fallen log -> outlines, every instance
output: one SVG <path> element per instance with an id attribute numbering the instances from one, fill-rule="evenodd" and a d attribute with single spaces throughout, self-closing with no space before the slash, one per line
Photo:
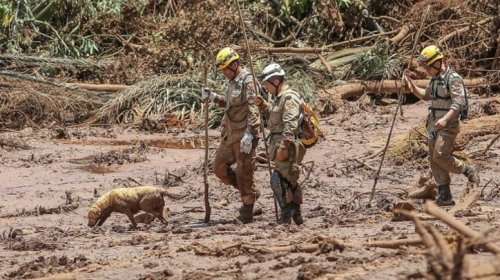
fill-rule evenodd
<path id="1" fill-rule="evenodd" d="M 348 64 L 356 60 L 364 55 L 368 51 L 374 48 L 372 45 L 367 47 L 361 47 L 345 49 L 337 52 L 332 53 L 325 57 L 325 64 L 319 59 L 309 65 L 311 68 L 319 70 L 325 69 L 327 66 L 333 68 Z"/>
<path id="2" fill-rule="evenodd" d="M 99 84 L 79 83 L 65 83 L 64 86 L 70 88 L 79 88 L 88 90 L 92 91 L 96 91 L 115 92 L 129 87 L 127 85 L 115 84 Z"/>
<path id="3" fill-rule="evenodd" d="M 346 99 L 357 98 L 368 92 L 375 93 L 398 93 L 401 86 L 400 80 L 386 80 L 384 81 L 360 81 L 342 85 L 339 85 L 326 90 L 326 94 L 330 96 L 331 98 L 339 100 L 340 99 Z M 464 83 L 466 87 L 470 87 L 487 86 L 489 85 L 487 80 L 482 78 L 474 78 L 472 79 L 464 79 Z M 430 80 L 414 80 L 415 84 L 420 87 L 426 87 Z M 405 92 L 405 94 L 412 94 L 409 92 Z"/>

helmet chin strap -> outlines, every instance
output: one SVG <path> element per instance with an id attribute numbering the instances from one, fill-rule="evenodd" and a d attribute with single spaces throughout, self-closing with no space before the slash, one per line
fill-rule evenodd
<path id="1" fill-rule="evenodd" d="M 235 70 L 232 68 L 228 66 L 227 69 L 229 69 L 233 74 L 232 80 L 234 80 L 235 79 L 237 75 L 237 71 L 239 64 L 239 62 L 236 62 L 236 70 Z"/>
<path id="2" fill-rule="evenodd" d="M 430 67 L 438 71 L 438 74 L 437 72 L 436 76 L 440 74 L 442 65 L 442 61 L 441 60 L 439 61 L 440 63 L 439 67 L 436 67 L 433 65 Z"/>
<path id="3" fill-rule="evenodd" d="M 278 95 L 279 91 L 278 93 L 280 87 L 283 82 L 282 80 L 279 80 L 278 84 L 276 86 L 274 83 L 270 83 L 275 89 L 275 95 Z"/>

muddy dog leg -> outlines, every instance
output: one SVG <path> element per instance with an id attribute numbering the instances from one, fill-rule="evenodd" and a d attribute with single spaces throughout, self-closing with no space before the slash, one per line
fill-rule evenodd
<path id="1" fill-rule="evenodd" d="M 137 223 L 135 221 L 133 213 L 131 211 L 127 211 L 123 214 L 127 215 L 127 216 L 132 224 L 134 229 L 137 228 Z"/>
<path id="2" fill-rule="evenodd" d="M 107 210 L 104 210 L 101 215 L 100 214 L 99 220 L 97 224 L 97 226 L 102 226 L 103 223 L 108 219 L 111 214 L 111 211 Z"/>
<path id="3" fill-rule="evenodd" d="M 142 198 L 140 202 L 140 206 L 141 210 L 142 210 L 153 215 L 154 217 L 159 219 L 163 224 L 168 224 L 168 223 L 163 216 L 163 210 L 165 203 L 162 195 L 160 194 L 148 194 Z"/>

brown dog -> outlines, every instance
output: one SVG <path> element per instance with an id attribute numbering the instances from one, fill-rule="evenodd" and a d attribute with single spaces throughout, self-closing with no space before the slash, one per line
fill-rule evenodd
<path id="1" fill-rule="evenodd" d="M 125 188 L 119 188 L 111 190 L 102 196 L 89 208 L 88 215 L 88 227 L 101 226 L 113 212 L 123 213 L 127 216 L 135 228 L 137 225 L 133 215 L 141 210 L 154 216 L 153 219 L 158 218 L 162 223 L 167 224 L 167 222 L 163 216 L 163 209 L 165 205 L 163 196 L 167 193 L 166 190 L 152 186 L 139 186 L 141 187 Z"/>

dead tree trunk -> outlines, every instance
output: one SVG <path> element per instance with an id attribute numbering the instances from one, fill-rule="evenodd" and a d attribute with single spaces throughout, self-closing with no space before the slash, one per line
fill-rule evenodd
<path id="1" fill-rule="evenodd" d="M 355 82 L 343 85 L 336 86 L 327 90 L 326 92 L 331 98 L 339 100 L 340 99 L 347 99 L 356 98 L 361 96 L 366 93 L 398 93 L 400 88 L 401 84 L 399 80 L 388 80 L 384 81 L 363 81 Z M 488 86 L 488 80 L 481 78 L 475 78 L 473 79 L 464 79 L 465 87 L 469 87 Z M 415 84 L 420 87 L 426 87 L 430 80 L 414 80 Z M 408 92 L 404 94 L 412 94 Z"/>

